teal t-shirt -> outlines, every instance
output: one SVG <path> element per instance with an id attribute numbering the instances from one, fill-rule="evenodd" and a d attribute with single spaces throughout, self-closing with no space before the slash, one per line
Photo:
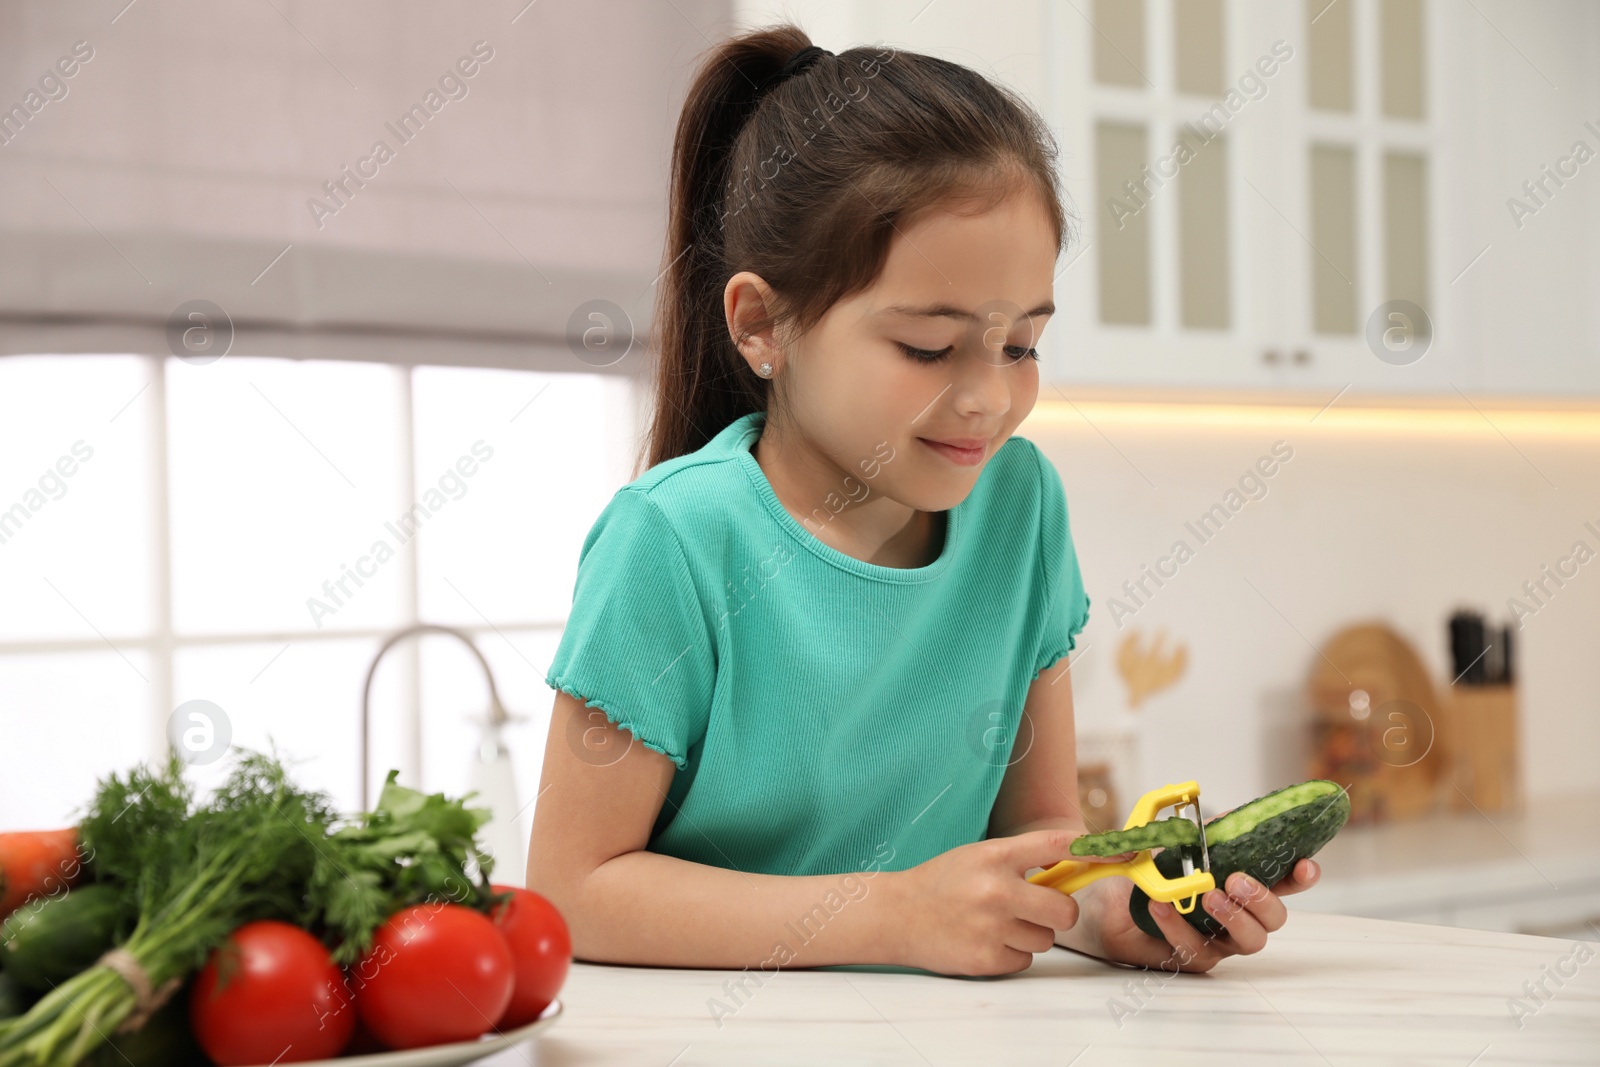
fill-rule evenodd
<path id="1" fill-rule="evenodd" d="M 906 869 L 960 845 L 984 839 L 993 803 L 1013 750 L 1027 690 L 1036 676 L 1072 649 L 1089 615 L 1059 473 L 1031 441 L 1014 435 L 989 459 L 968 496 L 949 510 L 941 555 L 925 567 L 893 568 L 861 561 L 827 545 L 782 506 L 751 451 L 765 421 L 760 412 L 739 417 L 696 452 L 658 464 L 616 492 L 583 541 L 571 613 L 545 682 L 586 702 L 678 767 L 647 846 L 652 851 L 719 867 L 784 876 Z M 817 524 L 828 522 L 846 497 L 859 497 L 878 468 L 865 461 L 857 483 L 812 513 Z M 892 463 L 892 445 L 873 460 Z M 1026 729 L 1015 759 L 1032 743 Z"/>

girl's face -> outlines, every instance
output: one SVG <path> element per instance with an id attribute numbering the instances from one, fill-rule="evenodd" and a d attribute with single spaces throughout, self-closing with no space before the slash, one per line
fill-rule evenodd
<path id="1" fill-rule="evenodd" d="M 1013 194 L 978 215 L 965 205 L 925 213 L 893 236 L 883 272 L 871 287 L 834 305 L 813 329 L 788 348 L 773 377 L 782 403 L 781 424 L 772 427 L 785 453 L 798 443 L 813 473 L 857 480 L 837 488 L 840 497 L 855 498 L 862 484 L 902 504 L 923 511 L 945 511 L 967 497 L 985 465 L 1035 405 L 1040 371 L 1033 351 L 1052 312 L 1052 286 L 1057 247 L 1047 214 L 1035 195 Z"/>

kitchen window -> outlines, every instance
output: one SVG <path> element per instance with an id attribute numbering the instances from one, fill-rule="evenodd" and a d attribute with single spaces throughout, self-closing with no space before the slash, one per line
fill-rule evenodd
<path id="1" fill-rule="evenodd" d="M 489 661 L 508 709 L 539 721 L 552 696 L 541 680 L 569 607 L 579 548 L 590 524 L 631 464 L 631 410 L 626 379 L 589 374 L 230 357 L 205 365 L 131 354 L 0 358 L 0 413 L 14 446 L 0 460 L 0 693 L 12 762 L 52 773 L 15 776 L 4 798 L 4 829 L 63 825 L 100 775 L 163 751 L 169 713 L 187 699 L 209 699 L 226 712 L 237 744 L 264 748 L 270 738 L 299 763 L 298 777 L 350 810 L 356 806 L 359 710 L 365 672 L 383 636 L 418 619 L 468 630 Z M 477 663 L 454 640 L 429 636 L 386 655 L 374 683 L 372 788 L 420 749 L 424 788 L 465 792 L 476 735 L 466 719 L 484 714 L 488 698 Z M 522 798 L 533 800 L 544 737 L 516 724 L 509 731 Z M 221 762 L 194 768 L 202 787 L 221 777 Z"/>

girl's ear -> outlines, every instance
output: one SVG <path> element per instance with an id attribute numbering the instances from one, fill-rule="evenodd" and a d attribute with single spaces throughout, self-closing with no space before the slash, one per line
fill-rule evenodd
<path id="1" fill-rule="evenodd" d="M 763 363 L 771 365 L 772 372 L 763 377 L 775 377 L 782 366 L 783 348 L 778 338 L 775 318 L 778 313 L 778 302 L 775 292 L 760 276 L 748 271 L 740 271 L 730 278 L 724 290 L 724 309 L 731 336 L 737 349 L 753 371 L 758 373 Z"/>

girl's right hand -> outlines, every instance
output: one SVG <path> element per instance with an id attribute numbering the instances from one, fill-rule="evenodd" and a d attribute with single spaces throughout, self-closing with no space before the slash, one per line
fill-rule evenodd
<path id="1" fill-rule="evenodd" d="M 900 964 L 937 973 L 968 976 L 1013 973 L 1031 966 L 1034 953 L 1049 950 L 1055 943 L 1056 931 L 1073 928 L 1080 916 L 1076 899 L 1057 890 L 1026 881 L 1028 870 L 1049 867 L 1070 856 L 1070 843 L 1084 832 L 1070 829 L 1045 829 L 963 845 L 896 874 L 895 898 Z M 1130 853 L 1113 857 L 1083 857 L 1087 862 L 1116 862 L 1134 855 Z"/>

